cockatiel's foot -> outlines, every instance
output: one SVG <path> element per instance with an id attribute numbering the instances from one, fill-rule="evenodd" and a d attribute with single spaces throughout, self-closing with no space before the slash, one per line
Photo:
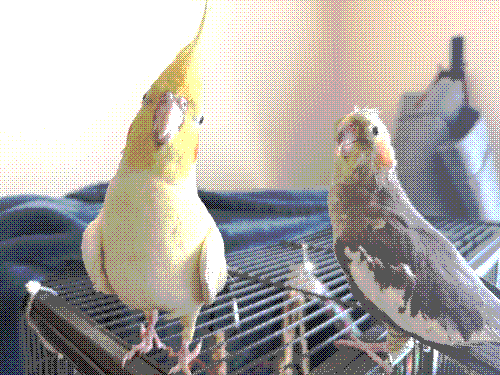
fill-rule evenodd
<path id="1" fill-rule="evenodd" d="M 168 350 L 168 347 L 162 343 L 154 327 L 158 319 L 158 315 L 157 310 L 149 319 L 149 323 L 146 329 L 142 323 L 140 329 L 140 336 L 142 340 L 139 344 L 133 346 L 131 350 L 125 355 L 122 361 L 122 367 L 124 367 L 127 360 L 132 359 L 137 353 L 142 354 L 147 353 L 152 350 L 155 344 L 159 349 L 163 349 Z"/>
<path id="2" fill-rule="evenodd" d="M 343 345 L 355 348 L 366 353 L 368 356 L 380 366 L 382 367 L 387 374 L 391 374 L 393 370 L 393 367 L 385 361 L 378 355 L 376 353 L 390 353 L 390 346 L 388 342 L 381 342 L 367 343 L 360 340 L 355 336 L 351 334 L 349 340 L 342 339 L 334 341 L 335 346 Z"/>
<path id="3" fill-rule="evenodd" d="M 155 345 L 160 349 L 168 350 L 168 348 L 160 339 L 156 331 L 156 330 L 153 329 L 153 340 Z M 147 329 L 143 326 L 145 325 L 141 324 L 140 329 L 140 336 L 143 341 L 147 336 Z"/>
<path id="4" fill-rule="evenodd" d="M 190 341 L 182 339 L 181 349 L 175 353 L 171 347 L 166 348 L 170 351 L 169 357 L 174 357 L 174 356 L 178 357 L 178 364 L 170 369 L 169 374 L 177 373 L 182 370 L 186 375 L 191 375 L 191 372 L 189 368 L 191 362 L 195 360 L 199 354 L 202 346 L 202 342 L 199 343 L 193 351 L 189 351 L 189 347 Z"/>

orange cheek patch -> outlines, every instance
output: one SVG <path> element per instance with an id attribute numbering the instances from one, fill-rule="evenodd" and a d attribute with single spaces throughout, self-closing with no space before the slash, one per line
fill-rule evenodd
<path id="1" fill-rule="evenodd" d="M 196 161 L 198 156 L 199 144 L 197 143 L 194 149 L 194 161 Z"/>
<path id="2" fill-rule="evenodd" d="M 197 132 L 196 137 L 196 144 L 194 148 L 194 161 L 196 161 L 198 157 L 199 145 L 199 135 Z"/>
<path id="3" fill-rule="evenodd" d="M 384 141 L 379 142 L 377 146 L 377 152 L 375 161 L 375 165 L 377 169 L 389 169 L 393 167 L 394 163 L 394 152 L 387 140 L 382 140 Z"/>

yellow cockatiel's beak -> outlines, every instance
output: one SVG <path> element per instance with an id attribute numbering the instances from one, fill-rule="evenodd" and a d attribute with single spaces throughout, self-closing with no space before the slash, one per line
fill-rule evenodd
<path id="1" fill-rule="evenodd" d="M 143 106 L 130 126 L 124 151 L 124 156 L 129 165 L 137 169 L 148 169 L 158 163 L 169 169 L 169 164 L 175 164 L 177 168 L 188 168 L 197 160 L 199 128 L 203 119 L 202 115 L 203 103 L 202 58 L 198 46 L 207 12 L 207 2 L 197 34 L 192 42 L 183 48 L 177 55 L 173 62 L 167 67 L 153 84 L 144 97 Z"/>
<path id="2" fill-rule="evenodd" d="M 193 350 L 188 349 L 195 333 L 197 319 L 203 305 L 215 303 L 217 294 L 222 291 L 227 280 L 224 240 L 214 220 L 198 195 L 196 176 L 199 125 L 202 121 L 202 95 L 201 60 L 198 44 L 203 24 L 202 20 L 196 39 L 178 53 L 175 59 L 153 84 L 144 97 L 142 107 L 130 127 L 122 159 L 115 175 L 110 181 L 102 208 L 97 218 L 89 224 L 82 237 L 82 258 L 87 272 L 97 291 L 117 295 L 129 308 L 143 310 L 148 326 L 141 328 L 141 342 L 127 350 L 121 362 L 123 368 L 137 355 L 145 354 L 155 347 L 170 351 L 169 356 L 177 357 L 179 363 L 169 370 L 169 374 L 180 373 L 191 374 L 190 364 L 201 353 L 202 339 Z M 164 310 L 163 319 L 181 318 L 181 349 L 176 353 L 162 342 L 155 327 L 159 319 L 159 310 Z"/>

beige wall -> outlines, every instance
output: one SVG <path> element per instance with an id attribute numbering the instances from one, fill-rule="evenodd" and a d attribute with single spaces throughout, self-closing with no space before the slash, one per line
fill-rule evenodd
<path id="1" fill-rule="evenodd" d="M 485 115 L 496 140 L 500 140 L 500 79 L 499 75 L 500 11 L 499 1 L 455 1 L 369 2 L 305 1 L 218 1 L 210 0 L 211 8 L 204 35 L 206 96 L 205 125 L 201 137 L 198 172 L 199 186 L 206 189 L 297 188 L 322 185 L 328 181 L 329 129 L 335 119 L 352 110 L 354 105 L 380 107 L 382 117 L 391 129 L 400 96 L 403 92 L 424 90 L 436 74 L 437 64 L 448 66 L 448 42 L 456 32 L 465 35 L 467 68 L 471 81 L 472 99 Z M 88 3 L 85 9 L 46 6 L 34 9 L 25 22 L 33 28 L 25 37 L 11 43 L 6 51 L 15 57 L 30 47 L 36 50 L 21 61 L 15 61 L 0 74 L 14 74 L 17 81 L 2 88 L 5 119 L 0 130 L 0 195 L 34 192 L 58 196 L 83 185 L 111 178 L 116 168 L 129 124 L 139 107 L 142 94 L 180 49 L 195 33 L 203 8 L 202 1 L 167 2 L 159 9 L 158 3 L 146 3 L 141 7 L 127 6 L 122 3 L 101 7 L 97 1 Z M 56 63 L 49 58 L 64 48 L 64 62 Z M 24 101 L 28 86 L 33 102 L 27 107 Z M 47 20 L 56 8 L 63 14 Z M 68 38 L 60 41 L 61 28 Z M 18 17 L 26 17 L 19 8 Z M 52 33 L 43 34 L 48 26 Z"/>
<path id="2" fill-rule="evenodd" d="M 306 94 L 298 108 L 294 108 L 289 116 L 291 122 L 269 133 L 269 147 L 280 151 L 275 164 L 270 160 L 269 186 L 280 188 L 309 186 L 328 183 L 329 148 L 328 128 L 334 120 L 351 110 L 354 105 L 380 107 L 381 116 L 392 130 L 399 100 L 403 92 L 424 90 L 435 76 L 438 64 L 449 66 L 449 41 L 454 34 L 461 33 L 466 37 L 466 49 L 467 71 L 470 76 L 471 100 L 485 115 L 498 145 L 500 138 L 500 63 L 499 59 L 500 33 L 500 9 L 498 1 L 391 1 L 387 2 L 353 1 L 333 6 L 331 2 L 323 2 L 317 6 L 318 22 L 320 28 L 316 56 L 310 56 L 312 70 L 305 74 L 310 77 L 310 83 L 296 85 L 292 95 Z M 302 106 L 305 112 L 302 118 L 299 114 Z M 279 138 L 279 145 L 273 144 Z M 314 103 L 308 108 L 307 103 Z"/>

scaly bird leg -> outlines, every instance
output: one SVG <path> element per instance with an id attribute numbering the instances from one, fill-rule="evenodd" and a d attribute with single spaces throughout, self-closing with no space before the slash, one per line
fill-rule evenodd
<path id="1" fill-rule="evenodd" d="M 182 370 L 186 375 L 191 375 L 191 372 L 189 368 L 191 362 L 195 360 L 199 354 L 202 346 L 202 342 L 199 343 L 193 351 L 189 351 L 189 345 L 192 341 L 190 340 L 182 338 L 181 348 L 178 352 L 174 352 L 171 348 L 169 348 L 170 352 L 169 356 L 178 356 L 178 364 L 170 369 L 169 374 L 177 373 Z"/>
<path id="2" fill-rule="evenodd" d="M 151 314 L 146 313 L 148 324 L 147 328 L 144 328 L 144 325 L 141 324 L 140 331 L 141 329 L 140 336 L 142 340 L 139 344 L 133 346 L 131 350 L 125 355 L 122 361 L 122 367 L 124 367 L 127 360 L 132 359 L 137 353 L 144 354 L 149 352 L 153 347 L 155 342 L 159 349 L 168 349 L 161 341 L 154 327 L 158 320 L 158 310 L 153 310 Z"/>
<path id="3" fill-rule="evenodd" d="M 182 370 L 186 375 L 191 375 L 191 372 L 189 368 L 190 364 L 196 359 L 200 352 L 202 345 L 202 340 L 191 353 L 189 349 L 189 345 L 192 341 L 194 335 L 196 320 L 201 308 L 200 307 L 190 315 L 181 317 L 181 323 L 183 327 L 182 335 L 181 348 L 178 352 L 174 352 L 172 348 L 168 348 L 170 357 L 174 356 L 178 356 L 178 364 L 169 370 L 169 374 L 177 373 Z"/>
<path id="4" fill-rule="evenodd" d="M 153 340 L 154 342 L 159 349 L 167 349 L 167 346 L 162 342 L 157 333 L 155 329 L 152 330 Z M 147 336 L 148 332 L 148 330 L 143 326 L 145 325 L 141 324 L 140 329 L 140 336 L 143 341 Z"/>
<path id="5" fill-rule="evenodd" d="M 334 341 L 334 345 L 343 345 L 352 347 L 364 352 L 374 361 L 380 366 L 384 369 L 387 374 L 391 374 L 393 370 L 392 366 L 385 361 L 378 355 L 376 353 L 390 353 L 390 346 L 388 342 L 383 342 L 367 343 L 360 340 L 355 336 L 351 334 L 349 339 L 345 340 L 343 339 Z"/>

